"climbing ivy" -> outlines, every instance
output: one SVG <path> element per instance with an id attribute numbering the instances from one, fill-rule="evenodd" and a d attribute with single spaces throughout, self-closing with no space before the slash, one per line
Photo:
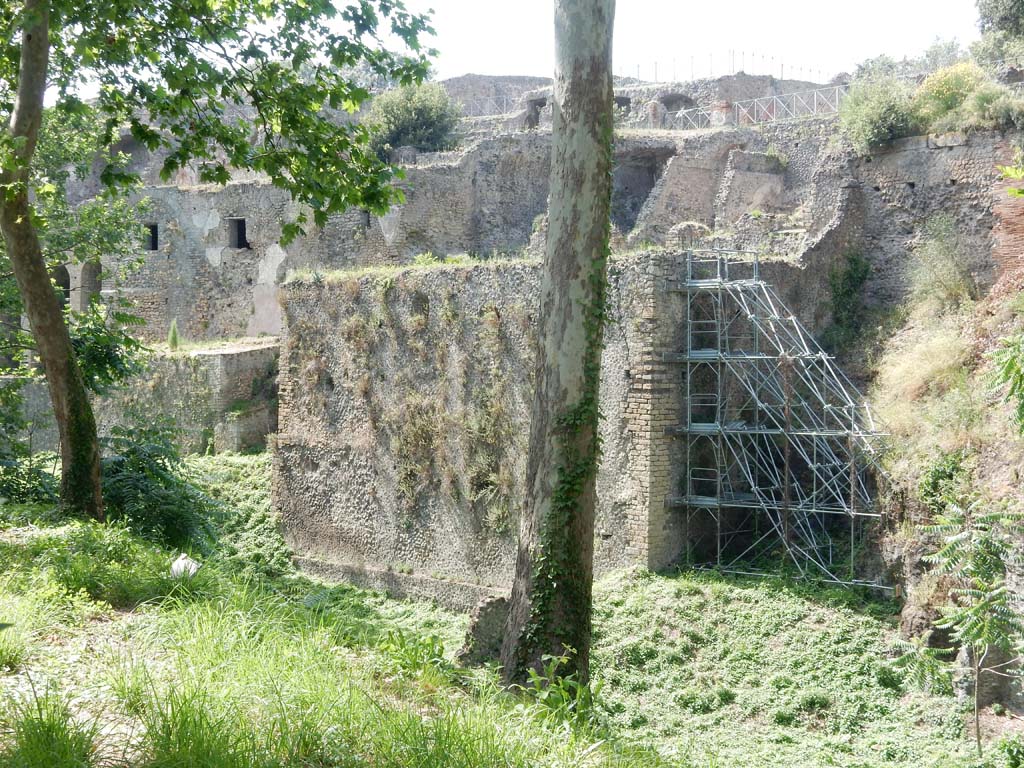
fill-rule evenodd
<path id="1" fill-rule="evenodd" d="M 583 386 L 579 401 L 556 418 L 554 432 L 562 462 L 556 473 L 557 481 L 552 493 L 550 513 L 541 521 L 536 549 L 532 557 L 533 584 L 530 614 L 516 650 L 516 665 L 520 671 L 530 668 L 538 650 L 549 651 L 555 646 L 578 649 L 578 653 L 568 654 L 564 674 L 575 675 L 584 682 L 588 677 L 592 569 L 579 562 L 578 550 L 569 539 L 575 518 L 584 513 L 585 494 L 595 480 L 601 456 L 599 393 L 601 360 L 605 322 L 607 318 L 606 300 L 608 285 L 607 266 L 610 255 L 610 218 L 600 234 L 601 245 L 590 265 L 587 280 L 588 289 L 583 307 L 585 339 L 583 354 Z M 605 145 L 611 147 L 611 124 L 605 126 Z"/>

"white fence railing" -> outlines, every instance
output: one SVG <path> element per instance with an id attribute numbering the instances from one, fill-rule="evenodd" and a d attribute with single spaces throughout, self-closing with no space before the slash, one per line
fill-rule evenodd
<path id="1" fill-rule="evenodd" d="M 515 110 L 521 100 L 520 96 L 497 96 L 475 99 L 455 99 L 461 106 L 463 117 L 477 117 L 499 115 L 505 115 Z"/>
<path id="2" fill-rule="evenodd" d="M 667 114 L 667 128 L 677 130 L 690 130 L 705 129 L 712 126 L 712 117 L 710 109 L 705 107 L 696 107 Z"/>
<path id="3" fill-rule="evenodd" d="M 809 91 L 763 97 L 737 102 L 733 105 L 736 125 L 745 125 L 786 120 L 791 120 L 834 115 L 838 113 L 840 104 L 847 91 L 848 85 L 843 84 Z"/>

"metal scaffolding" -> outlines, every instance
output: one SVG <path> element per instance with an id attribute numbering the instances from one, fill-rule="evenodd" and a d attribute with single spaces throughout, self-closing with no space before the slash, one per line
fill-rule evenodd
<path id="1" fill-rule="evenodd" d="M 684 441 L 684 470 L 678 491 L 667 503 L 684 513 L 690 565 L 734 572 L 763 572 L 774 557 L 790 560 L 802 575 L 845 584 L 862 584 L 855 574 L 856 551 L 865 534 L 865 523 L 881 516 L 873 510 L 872 473 L 875 431 L 870 412 L 855 387 L 761 277 L 758 259 L 752 252 L 688 250 L 685 277 L 678 289 L 685 294 L 687 328 L 682 351 L 665 355 L 665 361 L 682 366 L 683 422 L 667 431 Z"/>

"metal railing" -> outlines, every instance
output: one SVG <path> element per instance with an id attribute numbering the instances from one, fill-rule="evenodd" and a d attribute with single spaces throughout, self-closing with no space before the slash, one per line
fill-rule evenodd
<path id="1" fill-rule="evenodd" d="M 477 99 L 453 99 L 461 105 L 463 117 L 478 117 L 498 115 L 505 115 L 515 110 L 521 98 L 520 96 L 513 97 L 509 96 L 496 96 Z"/>
<path id="2" fill-rule="evenodd" d="M 705 129 L 712 126 L 712 118 L 710 109 L 706 107 L 696 107 L 667 114 L 667 127 L 671 129 L 680 130 L 690 130 Z"/>
<path id="3" fill-rule="evenodd" d="M 840 104 L 848 89 L 847 85 L 842 84 L 808 91 L 763 97 L 737 102 L 733 105 L 735 112 L 735 124 L 746 125 L 786 120 L 793 120 L 834 115 L 838 113 Z"/>

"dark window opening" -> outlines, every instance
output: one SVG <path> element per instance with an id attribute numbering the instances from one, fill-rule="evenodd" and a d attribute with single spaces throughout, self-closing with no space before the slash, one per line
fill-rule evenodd
<path id="1" fill-rule="evenodd" d="M 678 93 L 669 93 L 660 97 L 659 100 L 668 112 L 675 112 L 692 108 L 697 105 L 692 98 L 684 94 Z"/>
<path id="2" fill-rule="evenodd" d="M 158 224 L 146 224 L 147 234 L 145 238 L 145 250 L 152 251 L 157 251 L 159 242 L 158 237 Z"/>
<path id="3" fill-rule="evenodd" d="M 229 247 L 239 249 L 249 249 L 250 245 L 247 239 L 246 232 L 246 220 L 243 218 L 228 218 L 229 232 Z"/>

